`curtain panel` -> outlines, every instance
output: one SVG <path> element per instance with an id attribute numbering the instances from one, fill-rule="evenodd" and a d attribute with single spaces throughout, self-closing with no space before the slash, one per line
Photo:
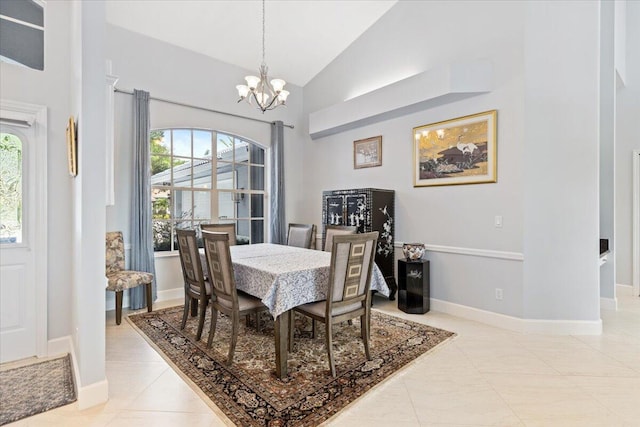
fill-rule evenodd
<path id="1" fill-rule="evenodd" d="M 271 148 L 270 152 L 271 168 L 270 221 L 271 242 L 278 244 L 286 244 L 286 230 L 284 183 L 284 129 L 282 120 L 271 123 Z"/>
<path id="2" fill-rule="evenodd" d="M 157 296 L 157 286 L 155 278 L 154 249 L 153 251 L 152 227 L 151 189 L 150 182 L 151 171 L 150 156 L 150 126 L 149 93 L 141 90 L 134 90 L 134 115 L 133 120 L 134 124 L 133 155 L 133 181 L 131 223 L 131 245 L 130 270 L 143 271 L 154 274 L 154 278 L 152 286 L 152 298 L 155 302 Z M 145 287 L 141 286 L 129 290 L 130 306 L 131 310 L 146 307 Z"/>

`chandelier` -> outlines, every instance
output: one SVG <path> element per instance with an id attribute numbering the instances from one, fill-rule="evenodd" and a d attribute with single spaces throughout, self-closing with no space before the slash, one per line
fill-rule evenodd
<path id="1" fill-rule="evenodd" d="M 240 98 L 238 102 L 244 100 L 251 105 L 255 104 L 263 112 L 270 110 L 282 105 L 286 105 L 286 100 L 290 92 L 283 89 L 286 82 L 281 79 L 274 79 L 269 82 L 268 77 L 268 68 L 265 62 L 265 0 L 263 0 L 262 5 L 262 62 L 259 69 L 259 77 L 255 76 L 245 76 L 246 85 L 236 85 Z"/>

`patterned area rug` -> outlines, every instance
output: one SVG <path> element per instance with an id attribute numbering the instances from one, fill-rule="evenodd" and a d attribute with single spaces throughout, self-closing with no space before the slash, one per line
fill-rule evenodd
<path id="1" fill-rule="evenodd" d="M 219 317 L 212 349 L 206 348 L 209 320 L 207 316 L 202 340 L 196 341 L 197 318 L 190 317 L 184 330 L 180 330 L 182 306 L 129 316 L 129 320 L 172 365 L 214 403 L 213 408 L 223 412 L 234 424 L 244 426 L 317 426 L 331 417 L 405 365 L 456 334 L 372 311 L 371 328 L 371 361 L 366 361 L 358 319 L 351 326 L 345 322 L 334 327 L 334 357 L 336 362 L 337 378 L 331 377 L 324 342 L 324 325 L 319 324 L 318 338 L 312 340 L 310 318 L 297 315 L 294 351 L 289 353 L 287 379 L 276 379 L 273 321 L 267 313 L 262 314 L 260 331 L 241 323 L 233 364 L 230 368 L 225 366 L 230 340 L 230 323 L 227 317 Z"/>
<path id="2" fill-rule="evenodd" d="M 76 395 L 73 378 L 70 358 L 68 354 L 64 357 L 0 371 L 0 426 L 71 403 L 76 400 Z"/>

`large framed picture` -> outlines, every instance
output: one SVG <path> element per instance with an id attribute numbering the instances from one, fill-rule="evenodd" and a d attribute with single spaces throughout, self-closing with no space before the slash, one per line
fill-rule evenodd
<path id="1" fill-rule="evenodd" d="M 377 136 L 369 138 L 354 141 L 354 169 L 381 166 L 382 162 L 382 136 Z"/>
<path id="2" fill-rule="evenodd" d="M 68 156 L 68 164 L 69 174 L 74 178 L 77 174 L 77 151 L 76 134 L 75 121 L 73 116 L 70 116 L 68 122 L 66 133 L 66 137 Z"/>
<path id="3" fill-rule="evenodd" d="M 497 182 L 496 130 L 497 110 L 492 110 L 485 112 L 421 126 L 413 128 L 414 154 L 414 187 L 463 184 L 488 183 Z"/>

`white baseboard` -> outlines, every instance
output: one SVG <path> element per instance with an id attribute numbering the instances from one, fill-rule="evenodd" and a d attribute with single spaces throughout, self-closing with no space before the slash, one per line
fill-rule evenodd
<path id="1" fill-rule="evenodd" d="M 105 378 L 104 380 L 82 387 L 79 386 L 77 390 L 78 404 L 78 409 L 83 410 L 103 403 L 108 400 L 108 382 Z"/>
<path id="2" fill-rule="evenodd" d="M 108 381 L 105 379 L 101 381 L 85 386 L 81 384 L 79 369 L 71 336 L 64 336 L 64 337 L 53 339 L 48 341 L 48 356 L 53 356 L 66 353 L 70 354 L 75 383 L 78 406 L 80 411 L 105 402 L 108 400 Z"/>
<path id="3" fill-rule="evenodd" d="M 605 298 L 601 297 L 600 300 L 600 307 L 601 309 L 612 310 L 617 310 L 617 298 Z"/>
<path id="4" fill-rule="evenodd" d="M 157 297 L 156 302 L 160 302 L 165 301 L 176 299 L 184 299 L 184 287 L 179 287 L 177 288 L 162 290 L 157 292 Z M 107 292 L 106 307 L 105 306 L 106 311 L 110 311 L 115 310 L 115 301 L 114 292 Z M 129 308 L 129 301 L 128 292 L 125 292 L 123 296 L 123 308 Z"/>
<path id="5" fill-rule="evenodd" d="M 166 301 L 176 299 L 184 299 L 185 294 L 184 287 L 180 287 L 176 288 L 159 291 L 157 293 L 157 302 Z"/>
<path id="6" fill-rule="evenodd" d="M 602 332 L 602 320 L 594 321 L 549 320 L 524 319 L 488 311 L 440 300 L 431 298 L 431 309 L 463 318 L 483 323 L 500 328 L 511 330 L 524 333 L 534 333 L 554 335 L 600 335 Z"/>

